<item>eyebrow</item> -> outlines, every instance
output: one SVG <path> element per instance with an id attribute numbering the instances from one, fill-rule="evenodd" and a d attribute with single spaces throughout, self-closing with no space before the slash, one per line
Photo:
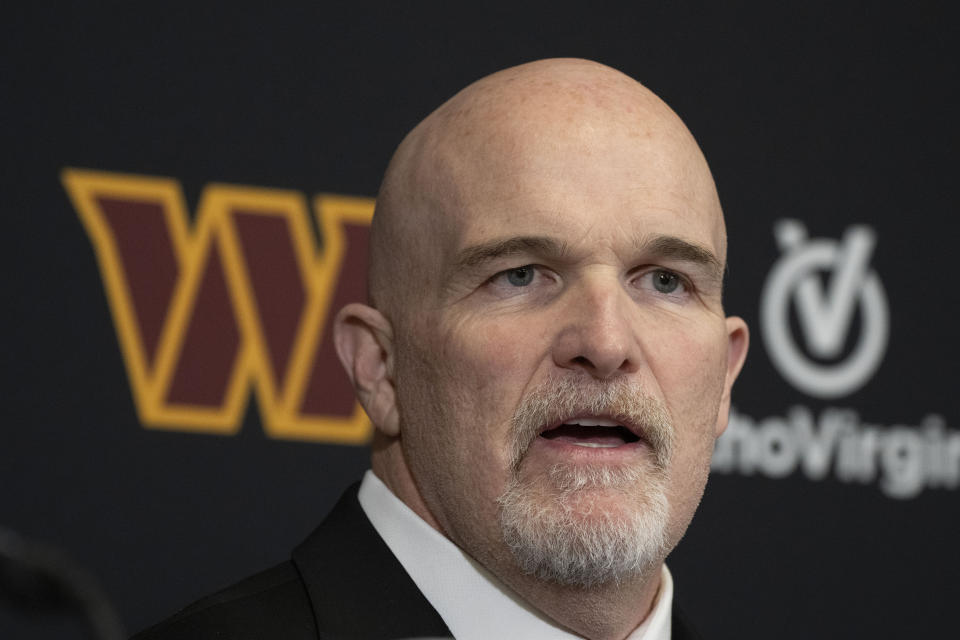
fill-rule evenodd
<path id="1" fill-rule="evenodd" d="M 561 257 L 568 253 L 566 244 L 548 237 L 538 236 L 521 236 L 508 239 L 483 243 L 463 249 L 456 258 L 456 266 L 461 269 L 474 269 L 490 261 L 505 257 L 531 253 L 550 256 Z"/>
<path id="2" fill-rule="evenodd" d="M 659 235 L 640 241 L 638 245 L 645 248 L 645 252 L 661 257 L 687 262 L 704 267 L 709 276 L 719 281 L 723 279 L 724 266 L 720 259 L 711 251 L 697 244 L 692 243 L 674 236 Z"/>

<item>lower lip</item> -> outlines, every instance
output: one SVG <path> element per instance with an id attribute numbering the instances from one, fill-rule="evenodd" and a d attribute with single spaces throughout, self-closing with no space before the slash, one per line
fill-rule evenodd
<path id="1" fill-rule="evenodd" d="M 531 444 L 527 454 L 537 455 L 541 454 L 551 457 L 559 457 L 569 461 L 579 461 L 588 462 L 593 461 L 614 462 L 648 454 L 650 450 L 649 446 L 642 440 L 628 443 L 623 443 L 618 446 L 586 446 L 576 443 L 576 440 L 567 438 L 556 438 L 550 439 L 537 436 Z"/>

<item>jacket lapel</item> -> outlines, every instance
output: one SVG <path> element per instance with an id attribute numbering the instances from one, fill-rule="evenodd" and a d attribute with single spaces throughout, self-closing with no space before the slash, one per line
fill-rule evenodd
<path id="1" fill-rule="evenodd" d="M 439 615 L 422 594 L 373 528 L 357 501 L 358 484 L 350 487 L 324 521 L 293 553 L 293 562 L 305 583 L 321 638 L 360 638 L 372 640 L 450 636 L 450 632 Z"/>

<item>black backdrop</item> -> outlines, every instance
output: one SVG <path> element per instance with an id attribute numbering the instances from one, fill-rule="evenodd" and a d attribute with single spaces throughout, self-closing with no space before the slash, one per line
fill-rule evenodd
<path id="1" fill-rule="evenodd" d="M 209 183 L 292 190 L 309 199 L 321 192 L 373 197 L 388 156 L 408 128 L 460 87 L 494 70 L 540 57 L 585 56 L 617 67 L 653 88 L 688 122 L 712 165 L 728 220 L 730 256 L 726 306 L 753 327 L 753 347 L 734 395 L 736 429 L 688 535 L 671 558 L 679 599 L 709 638 L 909 637 L 950 635 L 950 608 L 957 596 L 958 410 L 956 400 L 956 182 L 958 45 L 945 3 L 810 2 L 638 3 L 614 11 L 598 3 L 516 3 L 501 9 L 459 4 L 431 11 L 409 3 L 358 4 L 349 9 L 304 2 L 269 9 L 209 4 L 100 7 L 58 5 L 6 8 L 0 28 L 6 295 L 4 318 L 5 401 L 0 452 L 0 524 L 59 548 L 96 573 L 132 631 L 206 592 L 280 559 L 312 528 L 343 488 L 367 466 L 364 447 L 266 437 L 252 395 L 240 431 L 231 437 L 141 426 L 92 242 L 59 177 L 65 167 L 176 179 L 192 212 Z M 800 358 L 826 374 L 857 356 L 867 334 L 888 327 L 888 338 L 862 347 L 868 362 L 855 382 L 817 393 L 788 375 L 764 340 L 775 331 L 760 318 L 770 276 L 782 255 L 773 226 L 785 218 L 799 221 L 821 252 L 786 285 L 784 327 Z M 2 637 L 80 637 L 68 619 L 43 621 L 0 605 Z M 841 342 L 818 353 L 808 342 L 818 326 Z M 872 235 L 876 244 L 845 268 L 854 240 Z M 812 430 L 789 418 L 791 407 L 812 415 Z"/>

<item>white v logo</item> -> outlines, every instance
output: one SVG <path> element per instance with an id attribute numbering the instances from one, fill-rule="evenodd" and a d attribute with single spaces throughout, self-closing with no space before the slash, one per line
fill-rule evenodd
<path id="1" fill-rule="evenodd" d="M 839 357 L 852 320 L 853 313 L 859 299 L 859 294 L 867 276 L 867 269 L 876 241 L 875 233 L 866 226 L 854 226 L 847 230 L 837 251 L 832 276 L 825 288 L 817 272 L 806 272 L 795 288 L 795 301 L 800 324 L 807 341 L 808 348 L 812 355 L 823 358 Z M 806 240 L 806 232 L 801 223 L 794 220 L 783 220 L 776 226 L 775 233 L 781 249 L 803 251 L 800 245 Z"/>
<path id="2" fill-rule="evenodd" d="M 888 307 L 886 296 L 878 276 L 869 264 L 876 242 L 874 230 L 862 225 L 849 227 L 841 241 L 824 238 L 808 239 L 804 224 L 797 220 L 782 220 L 775 225 L 774 232 L 783 254 L 770 271 L 761 296 L 760 315 L 764 341 L 772 361 L 784 377 L 798 389 L 816 397 L 833 398 L 849 394 L 863 385 L 880 365 L 884 355 L 889 334 Z M 806 351 L 799 349 L 791 329 L 790 308 L 795 307 L 800 328 L 805 337 Z M 856 310 L 860 311 L 860 333 L 849 354 L 843 353 Z"/>

